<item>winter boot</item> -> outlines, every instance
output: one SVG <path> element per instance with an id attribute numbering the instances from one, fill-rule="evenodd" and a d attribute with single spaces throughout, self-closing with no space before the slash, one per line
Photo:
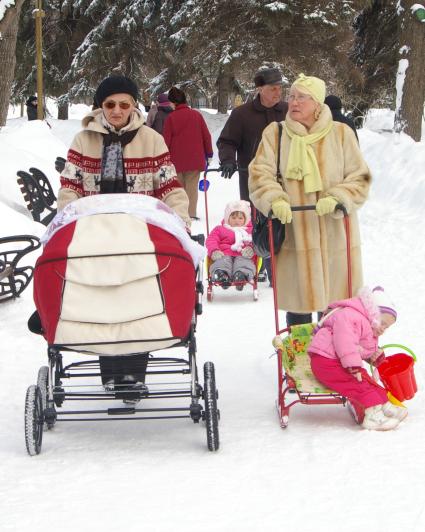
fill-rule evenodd
<path id="1" fill-rule="evenodd" d="M 245 275 L 240 271 L 236 271 L 233 276 L 233 281 L 237 283 L 236 286 L 236 290 L 241 291 L 243 290 L 244 286 L 244 281 L 245 283 L 247 279 Z"/>
<path id="2" fill-rule="evenodd" d="M 231 284 L 230 279 L 230 278 L 227 272 L 223 270 L 218 269 L 214 272 L 213 277 L 213 281 L 221 283 L 222 289 L 228 289 Z"/>
<path id="3" fill-rule="evenodd" d="M 377 405 L 365 409 L 365 416 L 362 425 L 362 427 L 369 430 L 373 430 L 382 431 L 391 430 L 398 426 L 399 420 L 395 418 L 390 418 L 385 416 L 382 409 L 382 405 Z"/>
<path id="4" fill-rule="evenodd" d="M 388 401 L 383 405 L 382 406 L 382 410 L 385 416 L 389 418 L 394 418 L 400 421 L 400 422 L 406 418 L 408 414 L 408 412 L 407 408 L 397 406 Z"/>

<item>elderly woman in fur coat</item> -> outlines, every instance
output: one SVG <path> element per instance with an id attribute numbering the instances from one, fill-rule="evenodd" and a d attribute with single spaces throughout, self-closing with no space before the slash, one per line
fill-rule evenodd
<path id="1" fill-rule="evenodd" d="M 371 181 L 371 175 L 359 149 L 354 133 L 347 125 L 333 121 L 329 107 L 324 104 L 326 89 L 325 84 L 321 79 L 301 74 L 291 87 L 288 99 L 289 111 L 284 121 L 281 148 L 281 173 L 283 177 L 283 187 L 276 180 L 277 165 L 278 123 L 272 123 L 265 129 L 255 157 L 249 166 L 249 185 L 250 198 L 256 208 L 266 215 L 270 212 L 283 223 L 287 225 L 285 241 L 276 259 L 276 265 L 279 308 L 287 310 L 287 326 L 312 321 L 312 311 L 323 311 L 331 301 L 348 298 L 347 285 L 346 240 L 341 211 L 334 211 L 338 202 L 345 207 L 350 217 L 351 231 L 352 291 L 357 291 L 362 285 L 362 274 L 359 230 L 356 211 L 366 201 Z M 291 205 L 316 205 L 316 211 L 299 211 L 292 213 Z"/>

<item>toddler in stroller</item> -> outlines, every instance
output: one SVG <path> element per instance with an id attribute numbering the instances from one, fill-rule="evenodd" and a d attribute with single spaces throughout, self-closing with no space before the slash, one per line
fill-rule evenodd
<path id="1" fill-rule="evenodd" d="M 385 357 L 382 350 L 378 346 L 378 337 L 396 321 L 397 315 L 392 303 L 381 287 L 377 287 L 372 290 L 364 286 L 356 297 L 332 303 L 319 323 L 308 349 L 311 361 L 311 369 L 316 378 L 328 387 L 346 397 L 354 406 L 359 405 L 364 411 L 363 428 L 380 431 L 394 429 L 407 415 L 407 409 L 388 402 L 387 391 L 373 380 L 362 366 L 363 359 L 377 367 Z"/>
<path id="2" fill-rule="evenodd" d="M 252 234 L 251 211 L 249 202 L 242 200 L 229 202 L 226 206 L 222 222 L 213 229 L 206 240 L 206 245 L 211 263 L 209 273 L 214 282 L 218 282 L 225 289 L 235 283 L 237 290 L 242 291 L 246 281 L 251 281 L 256 273 L 255 255 L 252 245 Z"/>

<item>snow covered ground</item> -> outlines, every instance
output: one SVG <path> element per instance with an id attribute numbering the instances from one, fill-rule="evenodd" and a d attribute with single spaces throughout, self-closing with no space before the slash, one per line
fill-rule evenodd
<path id="1" fill-rule="evenodd" d="M 420 391 L 409 404 L 410 417 L 396 430 L 385 434 L 360 430 L 343 406 L 296 406 L 291 409 L 289 428 L 281 430 L 275 408 L 277 374 L 271 341 L 275 333 L 271 289 L 260 283 L 259 302 L 252 301 L 252 291 L 215 290 L 213 303 L 204 302 L 204 312 L 198 323 L 198 367 L 208 360 L 214 361 L 219 392 L 221 450 L 214 454 L 207 451 L 205 429 L 188 420 L 148 421 L 139 423 L 57 424 L 53 431 L 44 434 L 42 453 L 33 459 L 27 455 L 24 442 L 23 415 L 26 388 L 35 382 L 38 368 L 46 363 L 45 341 L 28 333 L 25 322 L 33 310 L 31 289 L 27 289 L 20 299 L 0 305 L 0 404 L 0 530 L 11 531 L 144 530 L 154 532 L 182 531 L 245 532 L 288 530 L 296 532 L 357 532 L 364 529 L 374 532 L 421 532 L 425 529 L 424 454 L 425 407 L 423 353 L 425 330 L 421 321 L 425 313 L 424 277 L 425 241 L 422 224 L 425 192 L 425 143 L 415 143 L 405 136 L 395 137 L 381 123 L 390 122 L 390 113 L 382 115 L 359 133 L 362 149 L 375 177 L 368 203 L 360 211 L 366 284 L 384 286 L 398 305 L 399 320 L 383 337 L 385 343 L 403 343 L 419 356 L 415 371 Z M 64 154 L 79 125 L 77 118 L 62 122 L 50 118 L 51 129 L 45 124 L 12 117 L 0 133 L 0 236 L 23 233 L 41 235 L 45 228 L 30 219 L 16 182 L 16 171 L 34 166 L 46 172 L 56 190 L 59 183 L 54 167 L 55 156 Z M 237 179 L 225 180 L 213 173 L 209 192 L 210 224 L 220 221 L 225 201 L 238 197 Z M 225 121 L 224 116 L 204 113 L 215 141 Z M 205 218 L 200 195 L 198 229 L 204 228 Z"/>

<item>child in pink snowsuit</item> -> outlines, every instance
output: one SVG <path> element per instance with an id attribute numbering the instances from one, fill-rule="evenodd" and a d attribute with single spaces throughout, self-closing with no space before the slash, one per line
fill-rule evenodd
<path id="1" fill-rule="evenodd" d="M 207 251 L 212 263 L 210 267 L 210 274 L 213 280 L 222 283 L 223 288 L 228 288 L 231 281 L 241 282 L 235 286 L 239 290 L 243 289 L 243 281 L 251 280 L 255 276 L 256 269 L 252 244 L 252 228 L 250 203 L 244 200 L 236 200 L 228 203 L 225 208 L 224 217 L 221 223 L 212 230 L 206 241 Z"/>
<path id="2" fill-rule="evenodd" d="M 333 303 L 329 306 L 325 315 L 320 322 L 308 349 L 311 360 L 311 368 L 316 378 L 328 387 L 346 397 L 353 403 L 357 403 L 365 407 L 365 415 L 362 427 L 371 430 L 387 430 L 395 428 L 407 414 L 407 409 L 396 406 L 389 402 L 386 390 L 373 380 L 362 366 L 364 359 L 376 366 L 384 359 L 383 351 L 378 347 L 378 337 L 396 321 L 397 315 L 393 304 L 380 286 L 372 290 L 364 286 L 359 292 L 358 296 Z"/>

